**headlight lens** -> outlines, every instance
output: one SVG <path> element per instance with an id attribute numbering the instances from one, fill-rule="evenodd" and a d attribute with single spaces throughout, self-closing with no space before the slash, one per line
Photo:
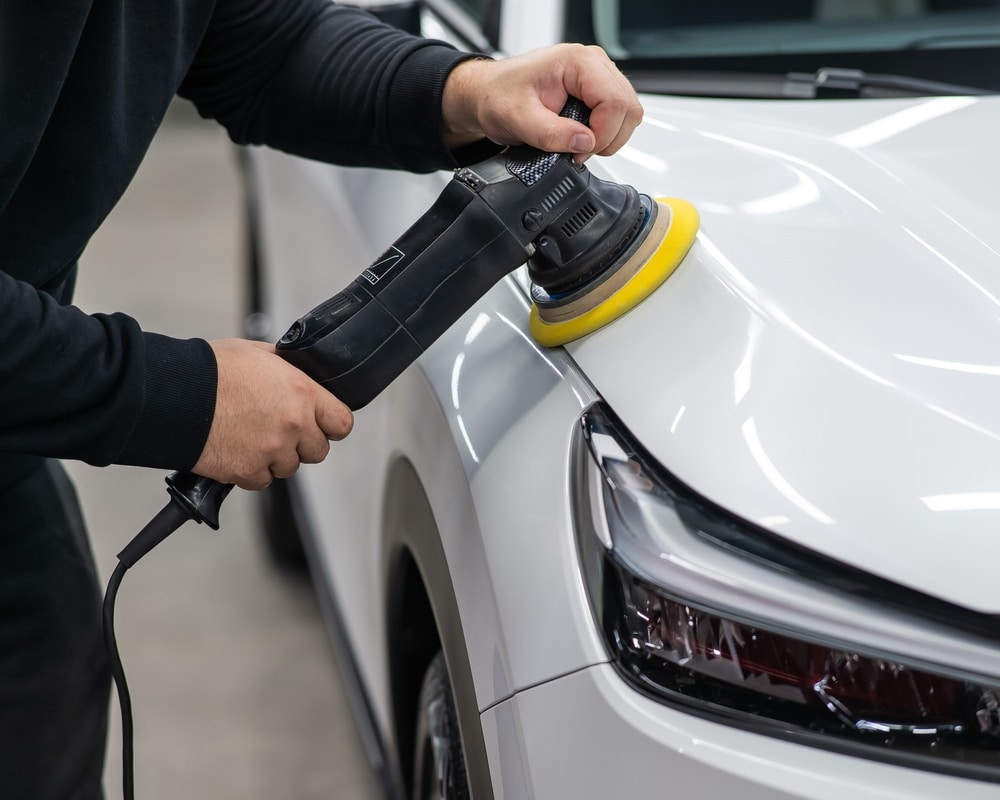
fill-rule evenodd
<path id="1" fill-rule="evenodd" d="M 977 616 L 801 551 L 709 504 L 653 463 L 605 408 L 597 405 L 583 416 L 577 450 L 574 506 L 584 572 L 594 609 L 618 669 L 631 683 L 662 700 L 759 731 L 820 746 L 1000 782 L 1000 648 L 987 637 L 947 624 L 949 616 Z M 912 608 L 929 609 L 927 614 L 912 614 Z M 984 619 L 984 626 L 991 630 L 996 620 Z"/>

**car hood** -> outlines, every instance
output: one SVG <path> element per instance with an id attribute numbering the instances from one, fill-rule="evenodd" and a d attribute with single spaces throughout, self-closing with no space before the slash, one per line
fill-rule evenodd
<path id="1" fill-rule="evenodd" d="M 698 241 L 675 274 L 645 302 L 614 324 L 567 347 L 573 357 L 629 428 L 667 469 L 709 499 L 795 543 L 926 593 L 984 612 L 1000 612 L 1000 301 L 1000 174 L 995 131 L 1000 129 L 1000 99 L 959 97 L 800 102 L 645 97 L 646 118 L 624 152 L 593 165 L 596 174 L 634 185 L 645 193 L 685 197 L 701 211 Z"/>

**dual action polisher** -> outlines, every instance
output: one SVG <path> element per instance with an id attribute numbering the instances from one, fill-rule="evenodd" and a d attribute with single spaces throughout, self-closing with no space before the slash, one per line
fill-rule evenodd
<path id="1" fill-rule="evenodd" d="M 617 319 L 644 299 L 673 272 L 693 244 L 698 227 L 698 213 L 689 203 L 678 199 L 652 199 L 632 187 L 599 179 L 569 154 L 552 154 L 518 145 L 476 165 L 458 170 L 431 208 L 348 286 L 293 323 L 276 345 L 276 352 L 355 410 L 368 404 L 500 279 L 527 262 L 533 298 L 529 324 L 532 335 L 542 346 L 560 346 L 593 332 Z M 119 553 L 119 565 L 111 579 L 105 601 L 105 630 L 122 708 L 126 797 L 131 793 L 131 705 L 113 633 L 113 600 L 124 571 L 189 518 L 218 529 L 218 508 L 232 487 L 189 473 L 174 473 L 167 478 L 171 502 Z M 590 111 L 573 98 L 561 114 L 586 124 Z"/>
<path id="2" fill-rule="evenodd" d="M 363 407 L 378 394 L 501 278 L 526 262 L 533 287 L 530 331 L 542 346 L 563 345 L 615 320 L 647 296 L 676 268 L 692 244 L 698 227 L 698 214 L 688 202 L 676 199 L 653 200 L 628 186 L 598 179 L 568 154 L 549 154 L 521 145 L 474 166 L 458 170 L 432 207 L 347 288 L 295 322 L 276 345 L 277 353 L 319 382 L 353 410 Z M 585 122 L 586 107 L 572 99 L 562 114 Z"/>

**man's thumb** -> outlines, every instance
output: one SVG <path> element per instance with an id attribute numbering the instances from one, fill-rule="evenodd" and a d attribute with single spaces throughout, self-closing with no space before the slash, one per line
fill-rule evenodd
<path id="1" fill-rule="evenodd" d="M 571 133 L 571 137 L 568 146 L 564 152 L 577 153 L 590 153 L 594 151 L 596 143 L 593 133 L 587 129 L 585 132 L 577 130 Z"/>

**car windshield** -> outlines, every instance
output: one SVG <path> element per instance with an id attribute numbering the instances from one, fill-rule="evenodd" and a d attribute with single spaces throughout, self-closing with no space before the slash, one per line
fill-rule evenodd
<path id="1" fill-rule="evenodd" d="M 635 68 L 698 70 L 712 69 L 780 73 L 800 71 L 814 72 L 825 67 L 857 69 L 905 75 L 996 90 L 1000 72 L 1000 0 L 697 0 L 590 0 L 591 37 L 617 60 Z"/>

